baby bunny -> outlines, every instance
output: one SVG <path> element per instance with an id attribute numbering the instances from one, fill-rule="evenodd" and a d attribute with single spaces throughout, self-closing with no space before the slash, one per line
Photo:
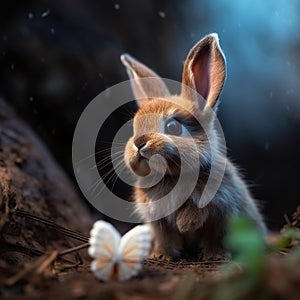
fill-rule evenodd
<path id="1" fill-rule="evenodd" d="M 217 34 L 211 34 L 206 36 L 201 40 L 190 50 L 184 63 L 180 95 L 171 95 L 164 81 L 154 72 L 128 54 L 123 54 L 120 59 L 125 66 L 132 81 L 132 88 L 139 107 L 133 121 L 134 133 L 127 143 L 124 155 L 125 162 L 128 167 L 137 177 L 137 184 L 134 188 L 134 198 L 138 212 L 145 222 L 150 222 L 155 235 L 155 245 L 152 257 L 180 258 L 179 257 L 210 259 L 218 258 L 228 253 L 223 244 L 226 233 L 228 216 L 237 215 L 244 215 L 248 217 L 265 238 L 266 229 L 260 213 L 243 180 L 240 176 L 236 168 L 222 153 L 215 128 L 215 113 L 218 99 L 226 77 L 226 63 L 224 55 L 220 47 Z M 224 173 L 219 188 L 209 203 L 203 207 L 200 201 L 202 193 L 208 180 L 212 164 L 212 153 L 219 159 L 225 162 Z M 173 213 L 160 219 L 153 219 L 155 202 L 170 193 L 168 205 Z M 179 175 L 183 174 L 184 182 L 188 183 L 190 176 L 196 176 L 197 180 L 194 188 L 186 200 L 182 198 L 186 187 L 184 183 L 174 194 L 172 190 L 179 180 Z M 143 178 L 150 174 L 163 174 L 161 180 L 152 186 L 142 186 Z M 164 158 L 165 163 L 159 159 L 155 162 L 152 158 L 159 155 Z M 141 205 L 148 202 L 150 209 L 145 210 Z M 179 203 L 183 203 L 177 210 L 171 208 Z M 150 81 L 142 80 L 151 77 Z"/>

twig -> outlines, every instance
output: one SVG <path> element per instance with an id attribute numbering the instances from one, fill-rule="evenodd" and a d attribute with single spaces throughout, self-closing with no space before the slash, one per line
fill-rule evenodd
<path id="1" fill-rule="evenodd" d="M 58 255 L 59 257 L 64 255 L 69 254 L 76 251 L 86 248 L 89 246 L 89 243 L 85 243 L 68 249 L 62 251 L 58 253 Z"/>
<path id="2" fill-rule="evenodd" d="M 12 244 L 8 242 L 4 242 L 0 241 L 0 256 L 2 253 L 9 252 L 19 252 L 33 257 L 40 256 L 46 254 L 44 251 L 32 248 L 28 248 L 22 245 L 16 244 Z"/>
<path id="3" fill-rule="evenodd" d="M 288 226 L 289 225 L 291 224 L 291 222 L 288 217 L 287 214 L 285 214 L 283 215 L 285 220 Z"/>
<path id="4" fill-rule="evenodd" d="M 48 260 L 49 256 L 49 253 L 48 255 L 44 255 L 38 258 L 38 259 L 27 265 L 19 272 L 12 276 L 6 280 L 5 285 L 10 286 L 15 284 L 19 281 L 25 277 L 30 273 L 41 266 L 44 262 Z M 51 253 L 50 256 L 54 254 L 52 253 Z"/>
<path id="5" fill-rule="evenodd" d="M 211 265 L 209 264 L 221 265 L 225 263 L 228 263 L 228 260 L 224 260 L 208 261 L 178 261 L 174 262 L 167 260 L 165 260 L 153 259 L 150 258 L 146 260 L 146 264 L 147 262 L 150 263 L 168 265 L 187 266 L 194 265 L 192 266 L 203 265 Z"/>
<path id="6" fill-rule="evenodd" d="M 83 242 L 87 242 L 89 238 L 89 236 L 85 234 L 80 233 L 61 226 L 53 222 L 40 217 L 32 214 L 26 211 L 20 210 L 16 210 L 14 213 L 15 215 L 31 219 L 33 220 L 44 224 L 61 232 L 67 236 L 80 241 Z"/>
<path id="7" fill-rule="evenodd" d="M 56 259 L 58 255 L 58 251 L 54 250 L 55 251 L 52 251 L 49 255 L 36 270 L 37 275 L 38 274 L 42 274 L 47 267 L 56 260 Z"/>

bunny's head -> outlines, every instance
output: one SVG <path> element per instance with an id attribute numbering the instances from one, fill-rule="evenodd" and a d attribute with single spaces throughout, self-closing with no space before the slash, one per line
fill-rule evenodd
<path id="1" fill-rule="evenodd" d="M 150 166 L 158 172 L 166 171 L 166 175 L 175 176 L 183 171 L 188 172 L 193 171 L 197 167 L 210 164 L 210 152 L 212 147 L 218 147 L 213 126 L 214 120 L 212 111 L 215 107 L 224 83 L 226 71 L 225 58 L 219 45 L 217 34 L 210 34 L 198 42 L 190 51 L 184 63 L 181 91 L 181 95 L 171 95 L 167 87 L 161 78 L 150 69 L 127 54 L 122 55 L 121 59 L 132 81 L 132 88 L 138 104 L 139 108 L 134 118 L 134 133 L 127 143 L 125 151 L 125 162 L 132 171 L 141 176 L 149 175 L 150 171 L 149 160 L 153 157 L 163 157 L 167 167 L 163 169 L 159 159 Z"/>

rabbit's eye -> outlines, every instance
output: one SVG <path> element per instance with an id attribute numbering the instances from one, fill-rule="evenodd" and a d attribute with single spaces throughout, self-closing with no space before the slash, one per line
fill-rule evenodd
<path id="1" fill-rule="evenodd" d="M 182 126 L 179 122 L 174 119 L 169 119 L 171 120 L 167 120 L 165 124 L 165 132 L 166 134 L 175 135 L 180 135 L 182 132 Z"/>

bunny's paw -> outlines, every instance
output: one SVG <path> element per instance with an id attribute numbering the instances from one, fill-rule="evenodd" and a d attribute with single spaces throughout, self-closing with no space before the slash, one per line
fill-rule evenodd
<path id="1" fill-rule="evenodd" d="M 191 204 L 179 210 L 179 211 L 176 218 L 176 224 L 178 228 L 178 229 L 181 233 L 188 232 L 193 232 L 199 229 L 203 225 L 206 220 L 208 216 L 208 209 L 199 209 L 195 204 Z"/>

